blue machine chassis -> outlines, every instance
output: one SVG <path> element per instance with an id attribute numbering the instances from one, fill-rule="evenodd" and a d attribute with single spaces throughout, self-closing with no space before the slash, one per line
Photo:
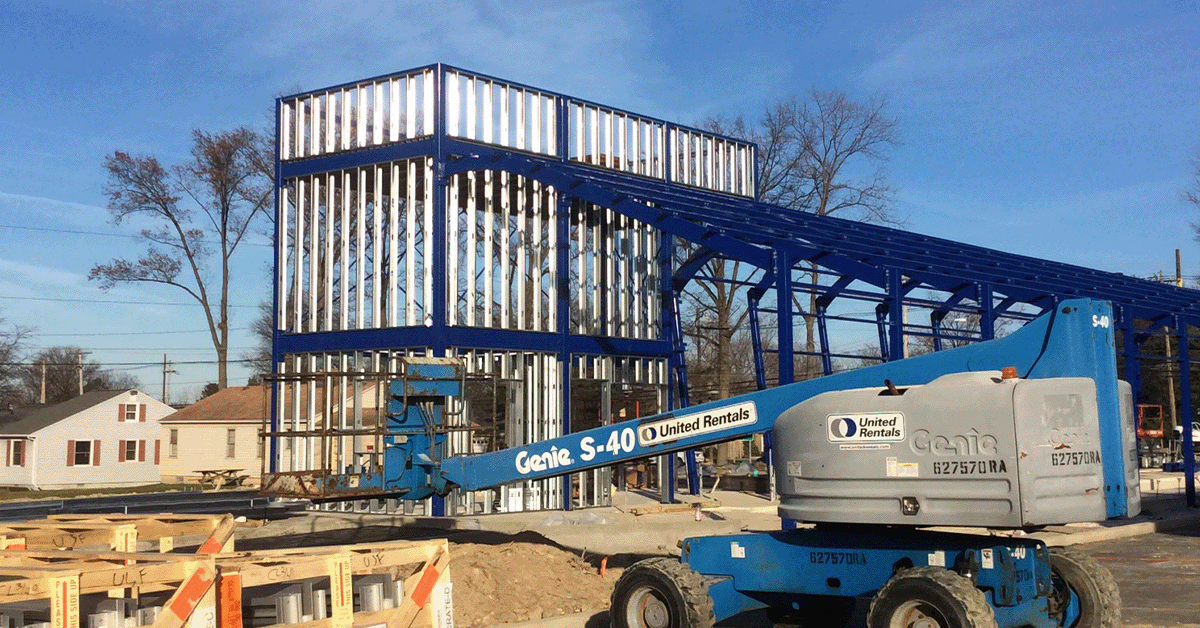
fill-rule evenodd
<path id="1" fill-rule="evenodd" d="M 1027 539 L 944 533 L 878 526 L 839 525 L 777 532 L 689 538 L 683 542 L 681 560 L 708 580 L 716 621 L 761 608 L 803 608 L 805 596 L 818 595 L 857 597 L 873 595 L 901 568 L 931 566 L 948 568 L 970 578 L 984 594 L 1001 628 L 1020 626 L 1047 628 L 1070 624 L 1078 612 L 1078 600 L 1072 595 L 1056 618 L 1049 607 L 1053 589 L 1048 549 L 1041 541 Z"/>

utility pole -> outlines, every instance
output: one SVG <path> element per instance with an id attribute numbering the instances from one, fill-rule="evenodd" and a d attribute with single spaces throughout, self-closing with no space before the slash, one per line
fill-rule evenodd
<path id="1" fill-rule="evenodd" d="M 1171 424 L 1163 423 L 1164 435 L 1170 435 L 1175 423 L 1178 419 L 1175 397 L 1175 383 L 1173 363 L 1172 341 L 1168 326 L 1163 327 L 1164 334 L 1168 395 Z M 1183 286 L 1181 266 L 1181 256 L 1180 249 L 1175 249 L 1176 269 L 1175 285 L 1179 288 Z M 1181 368 L 1181 378 L 1183 373 Z"/>
<path id="2" fill-rule="evenodd" d="M 83 358 L 84 352 L 81 350 L 77 350 L 77 359 L 78 363 L 77 367 L 78 371 L 78 394 L 82 395 L 84 391 L 83 370 Z"/>
<path id="3" fill-rule="evenodd" d="M 1183 283 L 1181 267 L 1181 256 L 1180 249 L 1175 249 L 1176 273 L 1176 286 L 1181 288 L 1183 287 Z"/>
<path id="4" fill-rule="evenodd" d="M 46 404 L 46 368 L 47 366 L 45 360 L 42 360 L 41 365 L 41 376 L 40 395 L 39 402 L 42 406 Z"/>
<path id="5" fill-rule="evenodd" d="M 171 368 L 172 363 L 167 361 L 167 354 L 164 353 L 163 360 L 162 383 L 162 402 L 170 406 L 170 374 L 177 372 Z"/>

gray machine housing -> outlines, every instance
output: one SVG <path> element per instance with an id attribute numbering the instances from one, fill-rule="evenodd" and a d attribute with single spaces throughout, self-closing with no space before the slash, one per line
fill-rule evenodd
<path id="1" fill-rule="evenodd" d="M 779 516 L 800 521 L 905 525 L 944 525 L 1016 528 L 1106 519 L 1096 387 L 1091 378 L 1005 379 L 999 370 L 950 374 L 919 386 L 856 389 L 824 393 L 796 405 L 781 415 L 773 430 L 777 488 L 780 495 Z M 1138 512 L 1135 480 L 1130 497 L 1132 514 Z M 1132 411 L 1128 402 L 1121 404 L 1123 413 Z M 1131 416 L 1122 418 L 1122 423 L 1132 425 Z"/>

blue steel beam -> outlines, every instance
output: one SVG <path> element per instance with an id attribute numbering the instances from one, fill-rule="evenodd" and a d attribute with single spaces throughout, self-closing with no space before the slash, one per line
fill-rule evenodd
<path id="1" fill-rule="evenodd" d="M 1022 284 L 1042 284 L 1052 287 L 1051 293 L 1062 294 L 1096 292 L 1095 286 L 1107 286 L 1119 292 L 1134 290 L 1140 296 L 1144 289 L 1171 298 L 1173 288 L 1166 289 L 1153 283 L 1121 275 L 1035 259 L 909 233 L 883 227 L 825 216 L 815 216 L 801 212 L 782 213 L 780 209 L 762 205 L 757 212 L 741 199 L 725 200 L 728 205 L 741 205 L 735 213 L 738 220 L 758 225 L 761 221 L 781 217 L 794 223 L 794 235 L 815 244 L 825 244 L 844 253 L 849 249 L 869 252 L 883 260 L 902 260 L 919 264 L 905 264 L 905 271 L 916 276 L 927 275 L 935 270 L 952 283 L 940 287 L 946 290 L 970 277 L 963 277 L 961 272 L 984 272 L 988 280 L 1023 292 L 1022 300 L 1029 301 L 1046 295 L 1044 290 L 1036 293 L 1021 288 Z M 720 215 L 714 208 L 715 199 L 708 198 L 703 201 L 705 214 Z M 1026 274 L 1019 283 L 1013 279 L 1014 269 L 1024 270 Z M 1193 295 L 1176 300 L 1193 306 L 1197 303 Z M 1041 280 L 1042 276 L 1061 279 L 1047 283 Z M 855 231 L 863 231 L 862 237 L 852 237 Z M 988 260 L 983 264 L 975 263 L 979 258 Z M 887 242 L 887 247 L 880 247 L 878 242 Z M 775 209 L 773 213 L 762 208 Z"/>
<path id="2" fill-rule="evenodd" d="M 634 198 L 664 207 L 662 217 L 682 218 L 693 233 L 710 234 L 697 223 L 711 224 L 727 236 L 744 238 L 761 246 L 799 248 L 798 259 L 807 259 L 814 250 L 834 252 L 821 258 L 821 264 L 878 286 L 883 282 L 879 267 L 890 266 L 941 290 L 949 290 L 965 281 L 988 284 L 1018 301 L 1051 307 L 1056 297 L 1079 295 L 1107 299 L 1137 308 L 1143 315 L 1157 308 L 1162 312 L 1189 311 L 1200 314 L 1200 296 L 1195 291 L 1160 286 L 1130 277 L 996 251 L 852 221 L 783 210 L 736 197 L 712 193 L 580 164 L 556 164 L 547 160 L 537 171 L 525 170 L 535 178 L 546 167 L 565 171 L 581 186 L 592 180 L 618 199 Z M 536 162 L 539 158 L 461 142 L 463 154 L 504 153 L 510 157 L 491 165 L 498 169 L 513 169 L 512 161 Z M 469 157 L 460 167 L 465 170 L 490 167 L 482 157 Z M 690 209 L 666 205 L 694 203 Z M 754 263 L 761 266 L 761 257 L 756 254 Z"/>
<path id="3" fill-rule="evenodd" d="M 593 336 L 567 335 L 551 332 L 539 332 L 484 328 L 446 327 L 444 336 L 447 347 L 467 347 L 500 350 L 529 350 L 533 348 L 562 347 L 568 352 L 578 354 L 613 354 L 646 357 L 666 357 L 672 349 L 668 341 Z M 281 355 L 288 354 L 399 348 L 423 348 L 430 345 L 429 327 L 403 327 L 292 334 L 279 333 L 275 342 L 276 352 Z"/>

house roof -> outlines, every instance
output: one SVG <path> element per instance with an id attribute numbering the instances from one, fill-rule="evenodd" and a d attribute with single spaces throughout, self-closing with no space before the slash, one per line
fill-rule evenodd
<path id="1" fill-rule="evenodd" d="M 126 394 L 129 390 L 95 390 L 57 404 L 20 407 L 7 411 L 0 409 L 0 434 L 19 435 L 28 435 L 113 398 L 119 395 Z"/>
<path id="2" fill-rule="evenodd" d="M 269 414 L 269 390 L 264 386 L 246 386 L 225 388 L 182 409 L 161 420 L 160 423 L 184 423 L 246 421 L 261 421 Z"/>

